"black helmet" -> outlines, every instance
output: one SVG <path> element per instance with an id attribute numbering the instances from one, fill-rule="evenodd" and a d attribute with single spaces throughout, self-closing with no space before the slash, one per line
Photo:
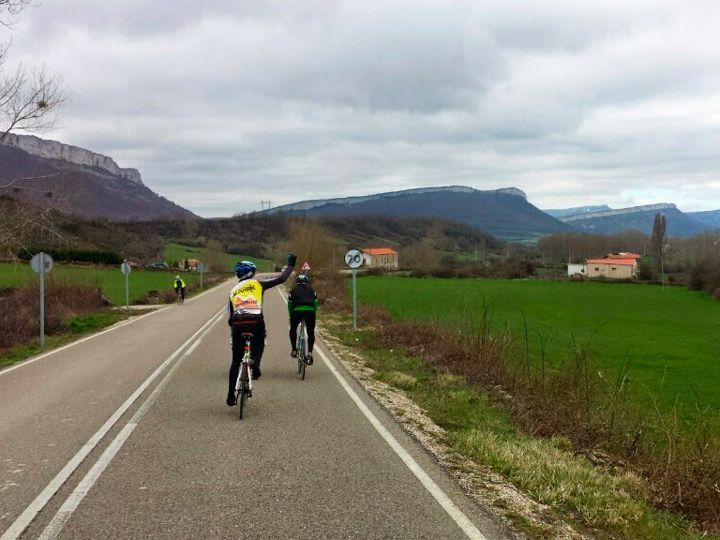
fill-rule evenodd
<path id="1" fill-rule="evenodd" d="M 310 280 L 310 276 L 308 274 L 302 273 L 297 276 L 296 281 L 297 284 L 309 284 Z"/>

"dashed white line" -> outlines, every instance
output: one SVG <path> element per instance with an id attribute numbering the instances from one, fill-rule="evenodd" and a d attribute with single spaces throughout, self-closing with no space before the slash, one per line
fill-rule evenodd
<path id="1" fill-rule="evenodd" d="M 128 422 L 69 496 L 39 537 L 40 540 L 50 540 L 56 538 L 73 513 L 124 444 L 182 363 L 183 359 L 191 355 L 215 322 L 220 320 L 222 313 L 218 313 L 206 324 L 207 328 L 193 344 L 183 355 L 180 361 L 176 362 L 166 374 Z"/>

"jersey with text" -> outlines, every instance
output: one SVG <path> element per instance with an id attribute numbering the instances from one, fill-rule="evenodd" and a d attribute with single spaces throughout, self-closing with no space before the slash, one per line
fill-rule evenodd
<path id="1" fill-rule="evenodd" d="M 233 318 L 237 318 L 241 319 L 248 318 L 258 318 L 262 315 L 263 287 L 257 279 L 252 278 L 238 283 L 230 292 L 230 300 L 233 312 Z"/>

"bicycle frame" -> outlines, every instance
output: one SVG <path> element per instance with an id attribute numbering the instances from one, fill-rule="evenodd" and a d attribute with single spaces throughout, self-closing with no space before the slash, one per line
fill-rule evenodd
<path id="1" fill-rule="evenodd" d="M 252 392 L 252 377 L 250 372 L 251 368 L 252 361 L 250 343 L 250 339 L 246 339 L 246 342 L 244 348 L 244 353 L 235 387 L 235 391 L 239 392 L 241 385 L 242 376 L 244 371 L 247 372 L 248 389 Z"/>

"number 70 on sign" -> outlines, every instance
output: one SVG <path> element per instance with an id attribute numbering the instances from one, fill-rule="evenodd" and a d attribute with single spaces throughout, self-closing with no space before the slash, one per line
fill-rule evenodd
<path id="1" fill-rule="evenodd" d="M 361 267 L 364 259 L 363 254 L 360 250 L 356 249 L 350 249 L 345 255 L 345 261 L 347 266 L 353 269 Z"/>

